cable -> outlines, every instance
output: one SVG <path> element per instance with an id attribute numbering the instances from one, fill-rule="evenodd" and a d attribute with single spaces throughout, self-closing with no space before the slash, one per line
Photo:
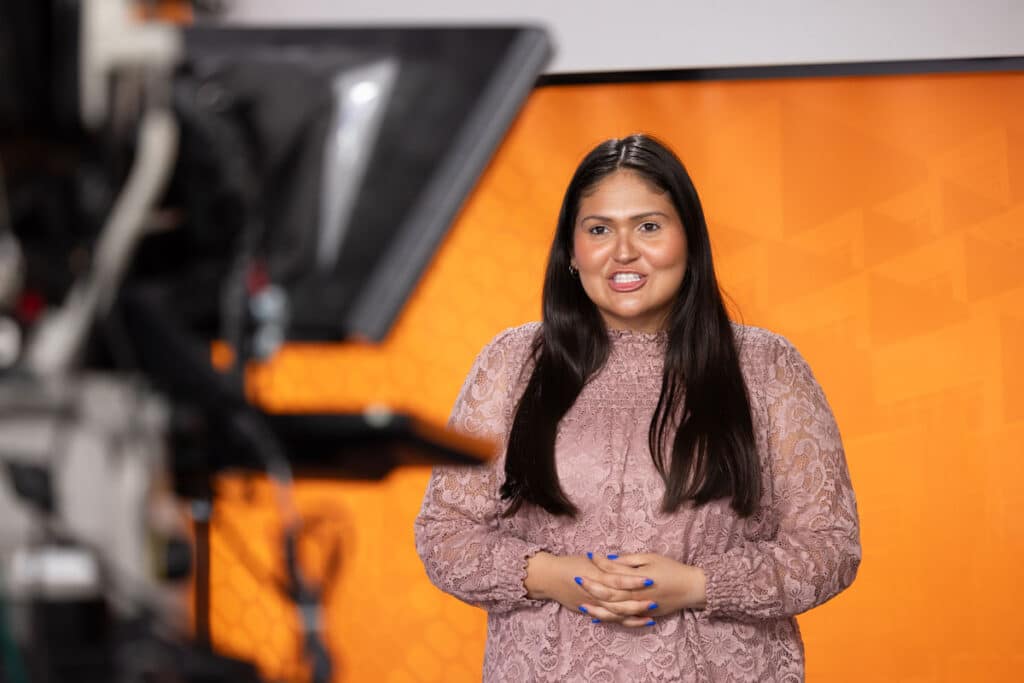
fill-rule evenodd
<path id="1" fill-rule="evenodd" d="M 215 527 L 217 532 L 244 568 L 261 584 L 273 586 L 283 598 L 291 600 L 292 598 L 288 582 L 263 563 L 250 551 L 246 542 L 236 526 L 223 515 L 217 515 Z M 340 568 L 340 543 L 333 543 L 323 566 L 322 578 L 319 592 L 322 596 L 331 588 Z M 321 523 L 332 519 L 328 516 L 305 517 L 302 527 L 303 532 L 309 531 Z"/>
<path id="2" fill-rule="evenodd" d="M 230 417 L 230 423 L 237 433 L 246 438 L 269 476 L 274 485 L 278 507 L 282 514 L 285 527 L 291 527 L 299 522 L 292 495 L 293 477 L 291 466 L 276 435 L 252 409 L 236 410 Z"/>
<path id="3" fill-rule="evenodd" d="M 246 543 L 233 524 L 226 521 L 226 517 L 218 515 L 216 523 L 217 530 L 238 560 L 258 582 L 273 586 L 283 597 L 290 598 L 286 582 L 270 569 L 262 565 L 250 551 Z"/>
<path id="4" fill-rule="evenodd" d="M 101 231 L 90 276 L 80 279 L 69 294 L 64 305 L 53 319 L 45 321 L 27 350 L 27 362 L 30 369 L 41 375 L 57 375 L 65 373 L 70 369 L 89 333 L 94 320 L 109 309 L 136 245 L 143 235 L 149 213 L 169 179 L 176 158 L 179 130 L 173 114 L 168 108 L 148 109 L 143 115 L 138 131 L 138 150 L 127 181 Z"/>
<path id="5" fill-rule="evenodd" d="M 312 671 L 312 683 L 325 683 L 331 679 L 333 670 L 332 660 L 322 637 L 322 607 L 320 603 L 323 587 L 315 587 L 304 577 L 298 562 L 298 540 L 301 534 L 302 521 L 297 512 L 292 495 L 293 479 L 291 467 L 276 435 L 256 413 L 250 410 L 238 410 L 231 417 L 231 423 L 238 433 L 246 438 L 263 464 L 274 485 L 278 506 L 282 512 L 284 531 L 284 556 L 288 579 L 287 594 L 297 609 L 300 621 L 304 646 Z M 338 552 L 332 552 L 329 562 L 333 567 L 338 564 Z"/>

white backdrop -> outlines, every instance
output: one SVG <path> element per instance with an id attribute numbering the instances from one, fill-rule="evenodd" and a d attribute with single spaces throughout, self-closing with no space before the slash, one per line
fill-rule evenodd
<path id="1" fill-rule="evenodd" d="M 487 0 L 233 0 L 228 17 L 231 21 L 266 24 L 479 23 L 503 21 L 525 21 L 545 25 L 555 38 L 557 53 L 549 68 L 550 73 L 747 65 L 874 61 L 1024 55 L 1024 0 Z"/>

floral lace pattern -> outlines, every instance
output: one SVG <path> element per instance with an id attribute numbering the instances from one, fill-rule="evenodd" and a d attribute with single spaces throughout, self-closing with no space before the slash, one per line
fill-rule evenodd
<path id="1" fill-rule="evenodd" d="M 794 616 L 833 597 L 853 581 L 861 557 L 856 506 L 837 426 L 822 391 L 803 358 L 784 338 L 761 329 L 735 325 L 742 369 L 747 383 L 765 487 L 759 511 L 743 520 L 723 501 L 661 513 L 663 484 L 651 460 L 646 438 L 660 388 L 665 335 L 612 331 L 612 351 L 604 368 L 589 382 L 561 423 L 556 443 L 557 470 L 564 491 L 581 510 L 575 519 L 556 517 L 527 504 L 511 518 L 502 518 L 498 489 L 503 479 L 503 456 L 480 468 L 438 467 L 433 473 L 416 526 L 416 545 L 430 579 L 442 590 L 489 611 L 484 681 L 802 681 L 803 647 Z M 651 629 L 628 629 L 612 624 L 596 623 L 555 603 L 527 599 L 523 585 L 528 557 L 542 550 L 561 554 L 654 552 L 703 568 L 707 577 L 707 608 L 661 617 Z M 540 324 L 533 323 L 502 332 L 481 352 L 458 398 L 449 423 L 458 431 L 496 439 L 502 453 L 515 406 L 530 374 L 530 348 Z"/>

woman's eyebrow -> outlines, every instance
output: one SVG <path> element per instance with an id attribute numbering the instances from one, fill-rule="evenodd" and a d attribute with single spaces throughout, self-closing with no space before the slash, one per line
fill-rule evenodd
<path id="1" fill-rule="evenodd" d="M 670 217 L 666 213 L 659 211 L 650 211 L 634 215 L 629 217 L 628 220 L 635 221 L 654 216 L 660 216 L 666 218 Z M 607 216 L 592 214 L 579 219 L 580 222 L 584 222 L 588 220 L 596 220 L 608 222 L 616 220 Z"/>
<path id="2" fill-rule="evenodd" d="M 659 211 L 651 211 L 631 216 L 630 219 L 631 221 L 635 221 L 655 216 L 659 216 L 665 218 L 669 218 L 669 215 L 663 212 Z"/>

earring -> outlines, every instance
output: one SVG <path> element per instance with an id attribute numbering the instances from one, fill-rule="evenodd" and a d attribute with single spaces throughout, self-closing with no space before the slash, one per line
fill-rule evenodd
<path id="1" fill-rule="evenodd" d="M 578 275 L 578 269 L 576 268 L 570 263 L 569 266 L 569 271 L 572 276 L 575 277 Z"/>

